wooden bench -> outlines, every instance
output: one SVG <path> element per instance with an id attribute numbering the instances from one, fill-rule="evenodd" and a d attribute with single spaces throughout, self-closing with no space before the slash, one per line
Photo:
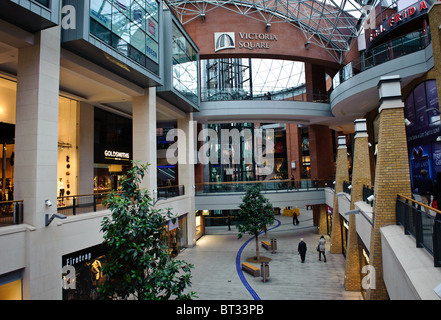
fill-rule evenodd
<path id="1" fill-rule="evenodd" d="M 268 250 L 271 250 L 271 243 L 267 241 L 263 241 L 261 242 L 263 247 Z"/>
<path id="2" fill-rule="evenodd" d="M 242 270 L 247 272 L 255 277 L 258 276 L 260 276 L 260 268 L 257 267 L 249 263 L 245 262 L 241 264 Z"/>

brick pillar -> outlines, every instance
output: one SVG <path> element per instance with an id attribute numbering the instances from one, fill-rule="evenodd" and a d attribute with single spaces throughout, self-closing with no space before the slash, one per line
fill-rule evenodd
<path id="1" fill-rule="evenodd" d="M 323 234 L 327 234 L 327 219 L 326 206 L 322 204 L 319 206 L 320 214 L 319 212 L 318 230 L 318 234 L 325 235 Z"/>
<path id="2" fill-rule="evenodd" d="M 383 300 L 388 299 L 388 294 L 383 280 L 382 263 L 382 249 L 380 229 L 381 227 L 397 223 L 395 209 L 397 194 L 401 194 L 410 197 L 411 193 L 406 133 L 405 129 L 403 104 L 401 96 L 400 76 L 387 76 L 380 79 L 378 87 L 379 87 L 380 106 L 379 111 L 380 118 L 376 168 L 374 188 L 374 225 L 372 230 L 369 255 L 370 265 L 375 272 L 375 286 L 368 287 L 366 298 L 369 300 Z M 372 271 L 370 276 L 373 276 Z"/>
<path id="3" fill-rule="evenodd" d="M 371 181 L 371 175 L 369 157 L 368 135 L 366 128 L 366 119 L 358 119 L 355 123 L 354 155 L 352 177 L 351 201 L 350 210 L 354 210 L 355 208 L 354 204 L 359 201 L 362 201 L 362 197 L 363 185 L 370 185 Z M 362 249 L 360 245 L 356 227 L 356 217 L 354 213 L 349 216 L 349 226 L 347 244 L 345 276 L 345 289 L 349 291 L 361 291 L 361 267 L 362 269 L 361 261 Z"/>
<path id="4" fill-rule="evenodd" d="M 341 223 L 341 219 L 338 208 L 338 199 L 337 194 L 343 191 L 343 182 L 349 180 L 348 163 L 347 155 L 346 138 L 345 136 L 338 136 L 338 144 L 336 166 L 335 188 L 335 192 L 333 208 L 332 226 L 331 235 L 331 253 L 342 253 L 342 244 Z"/>

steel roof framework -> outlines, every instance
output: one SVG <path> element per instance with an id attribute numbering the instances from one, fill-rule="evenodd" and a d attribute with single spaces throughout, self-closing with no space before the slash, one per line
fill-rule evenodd
<path id="1" fill-rule="evenodd" d="M 359 21 L 364 15 L 364 8 L 361 2 L 366 0 L 226 0 L 222 1 L 210 0 L 166 0 L 165 2 L 175 13 L 183 25 L 195 19 L 205 17 L 205 14 L 220 7 L 262 22 L 266 24 L 279 23 L 288 23 L 302 31 L 305 37 L 305 45 L 316 45 L 327 50 L 337 63 L 342 63 L 346 53 L 350 50 L 354 38 L 358 36 Z"/>

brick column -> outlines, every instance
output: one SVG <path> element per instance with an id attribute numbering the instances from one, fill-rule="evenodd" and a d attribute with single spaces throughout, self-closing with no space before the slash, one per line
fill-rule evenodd
<path id="1" fill-rule="evenodd" d="M 333 208 L 332 226 L 331 235 L 331 253 L 342 253 L 342 248 L 341 219 L 338 208 L 338 199 L 337 194 L 343 191 L 343 182 L 349 180 L 349 176 L 347 155 L 346 136 L 338 136 L 338 144 L 336 166 L 335 188 L 335 192 Z"/>
<path id="2" fill-rule="evenodd" d="M 318 206 L 320 211 L 319 213 L 318 230 L 318 234 L 325 235 L 323 234 L 327 234 L 327 219 L 326 206 L 322 204 Z"/>
<path id="3" fill-rule="evenodd" d="M 405 129 L 403 104 L 401 96 L 400 76 L 387 76 L 380 79 L 378 87 L 379 87 L 380 106 L 379 111 L 380 118 L 378 147 L 377 152 L 377 161 L 374 188 L 374 225 L 372 230 L 369 255 L 370 265 L 375 272 L 375 286 L 367 287 L 367 300 L 381 300 L 388 299 L 388 294 L 383 280 L 382 263 L 382 249 L 380 229 L 382 227 L 396 223 L 395 209 L 397 194 L 402 194 L 409 197 L 411 196 L 410 178 L 407 147 L 407 142 Z M 370 276 L 373 276 L 372 271 Z"/>
<path id="4" fill-rule="evenodd" d="M 354 204 L 358 201 L 362 201 L 362 197 L 363 185 L 371 185 L 371 177 L 369 157 L 368 135 L 366 128 L 366 119 L 357 119 L 355 123 L 354 156 L 352 178 L 351 201 L 350 210 L 354 210 L 355 208 Z M 362 249 L 359 242 L 356 226 L 356 217 L 354 213 L 349 216 L 349 226 L 347 244 L 345 276 L 345 289 L 349 291 L 361 291 L 361 267 L 362 269 L 361 261 Z"/>

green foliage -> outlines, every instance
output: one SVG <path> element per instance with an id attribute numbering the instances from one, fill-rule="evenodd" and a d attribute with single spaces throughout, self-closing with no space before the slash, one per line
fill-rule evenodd
<path id="1" fill-rule="evenodd" d="M 236 218 L 241 222 L 238 227 L 239 231 L 239 239 L 245 233 L 256 236 L 268 226 L 274 223 L 275 219 L 273 211 L 273 207 L 269 200 L 260 193 L 261 187 L 257 185 L 252 185 L 247 191 L 245 195 L 242 199 L 242 202 L 239 207 L 240 209 Z"/>
<path id="2" fill-rule="evenodd" d="M 171 259 L 168 249 L 163 240 L 165 223 L 170 216 L 170 210 L 166 214 L 153 207 L 153 201 L 146 190 L 140 190 L 139 186 L 148 169 L 148 165 L 139 164 L 134 162 L 132 168 L 122 180 L 122 195 L 112 193 L 105 203 L 111 211 L 111 215 L 104 218 L 101 225 L 104 239 L 104 243 L 108 250 L 107 257 L 107 264 L 102 268 L 108 280 L 99 289 L 100 296 L 105 299 L 122 299 L 133 298 L 141 300 L 184 299 L 190 299 L 194 296 L 194 292 L 184 294 L 184 289 L 191 284 L 191 270 L 193 266 L 183 261 Z"/>

